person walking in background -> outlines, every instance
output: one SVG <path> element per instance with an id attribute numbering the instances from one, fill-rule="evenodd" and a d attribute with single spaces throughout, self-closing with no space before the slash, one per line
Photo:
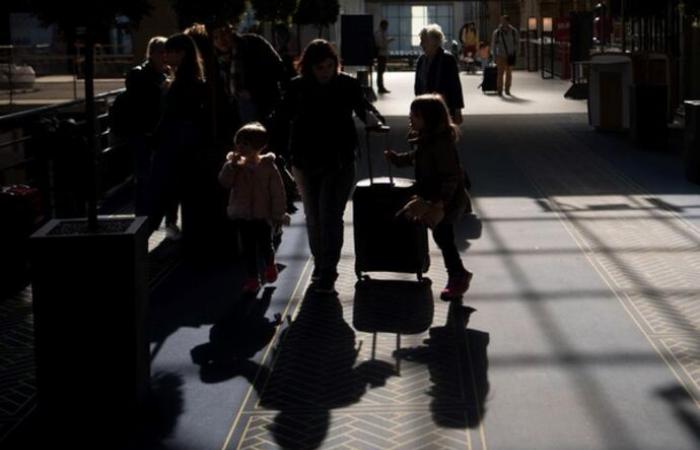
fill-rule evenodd
<path id="1" fill-rule="evenodd" d="M 429 93 L 437 93 L 441 94 L 447 106 L 453 122 L 458 125 L 462 123 L 462 111 L 464 103 L 457 61 L 454 56 L 443 49 L 444 35 L 439 25 L 431 24 L 420 30 L 420 44 L 424 53 L 418 59 L 416 65 L 414 91 L 416 96 Z"/>
<path id="2" fill-rule="evenodd" d="M 509 16 L 505 15 L 501 17 L 500 26 L 493 32 L 491 42 L 491 51 L 495 59 L 497 67 L 497 90 L 499 95 L 503 95 L 504 86 L 506 95 L 510 95 L 510 91 L 512 82 L 512 68 L 515 64 L 516 60 L 517 51 L 519 47 L 519 31 L 510 24 Z"/>
<path id="3" fill-rule="evenodd" d="M 377 85 L 379 94 L 386 94 L 391 92 L 386 89 L 384 82 L 384 73 L 386 68 L 389 51 L 388 46 L 394 39 L 387 36 L 388 25 L 389 25 L 387 20 L 383 19 L 380 23 L 379 29 L 375 33 L 374 38 L 377 55 Z"/>
<path id="4" fill-rule="evenodd" d="M 314 261 L 314 269 L 312 274 L 313 288 L 317 293 L 332 294 L 338 274 L 337 269 L 343 244 L 344 225 L 343 216 L 355 179 L 355 153 L 358 143 L 353 113 L 363 121 L 371 120 L 371 115 L 382 117 L 367 100 L 357 79 L 340 71 L 339 56 L 331 44 L 324 39 L 314 39 L 304 50 L 299 65 L 300 75 L 292 80 L 275 116 L 274 150 L 278 152 L 290 152 L 293 175 L 299 186 L 303 204 L 310 246 Z"/>
<path id="5" fill-rule="evenodd" d="M 441 293 L 441 299 L 449 301 L 460 298 L 469 288 L 473 274 L 465 269 L 455 243 L 454 225 L 464 212 L 469 202 L 462 170 L 455 143 L 458 135 L 457 127 L 452 123 L 446 104 L 438 93 L 418 96 L 411 104 L 409 141 L 415 149 L 410 152 L 400 154 L 387 149 L 385 156 L 389 162 L 400 167 L 415 166 L 416 191 L 417 197 L 407 204 L 402 210 L 409 218 L 423 223 L 432 228 L 434 240 L 441 250 L 448 275 L 448 283 Z"/>
<path id="6" fill-rule="evenodd" d="M 230 218 L 235 221 L 240 234 L 243 254 L 245 261 L 247 276 L 243 286 L 243 293 L 254 293 L 259 290 L 261 281 L 269 284 L 277 280 L 278 272 L 275 261 L 273 243 L 273 227 L 289 223 L 290 218 L 286 211 L 286 203 L 285 192 L 281 176 L 276 167 L 274 153 L 264 153 L 268 144 L 268 133 L 264 126 L 256 121 L 243 126 L 235 135 L 235 151 L 229 153 L 219 175 L 219 180 L 223 187 L 230 190 L 229 202 L 227 212 Z M 259 273 L 258 263 L 262 259 L 266 265 L 261 277 Z"/>

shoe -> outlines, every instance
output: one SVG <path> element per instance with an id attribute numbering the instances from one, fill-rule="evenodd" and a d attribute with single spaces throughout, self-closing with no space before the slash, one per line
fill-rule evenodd
<path id="1" fill-rule="evenodd" d="M 470 283 L 473 277 L 473 273 L 466 271 L 462 274 L 449 276 L 446 287 L 441 292 L 440 297 L 442 300 L 449 301 L 461 298 L 468 290 L 470 286 Z"/>
<path id="2" fill-rule="evenodd" d="M 174 241 L 180 240 L 182 236 L 182 232 L 176 224 L 166 224 L 165 229 L 165 238 Z"/>
<path id="3" fill-rule="evenodd" d="M 506 95 L 510 96 L 511 94 L 510 90 L 506 90 L 505 93 Z"/>
<path id="4" fill-rule="evenodd" d="M 260 283 L 257 277 L 250 277 L 245 280 L 245 281 L 242 288 L 242 293 L 257 293 L 260 288 Z"/>
<path id="5" fill-rule="evenodd" d="M 279 273 L 275 262 L 273 257 L 266 266 L 264 273 L 264 279 L 265 283 L 274 283 L 277 279 Z"/>
<path id="6" fill-rule="evenodd" d="M 392 91 L 390 91 L 386 89 L 379 89 L 378 92 L 380 94 L 387 94 L 391 92 Z"/>

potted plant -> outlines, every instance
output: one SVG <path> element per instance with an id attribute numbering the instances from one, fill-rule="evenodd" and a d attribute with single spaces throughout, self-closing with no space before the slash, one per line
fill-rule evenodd
<path id="1" fill-rule="evenodd" d="M 39 414 L 43 424 L 50 426 L 51 436 L 59 441 L 78 442 L 100 436 L 121 437 L 137 416 L 136 412 L 148 389 L 150 377 L 148 341 L 145 335 L 145 322 L 147 303 L 147 253 L 148 249 L 146 219 L 142 217 L 97 217 L 98 191 L 96 121 L 94 95 L 94 48 L 96 37 L 109 30 L 118 16 L 126 16 L 135 24 L 149 11 L 149 0 L 106 0 L 102 2 L 34 0 L 30 4 L 33 13 L 45 24 L 56 24 L 73 43 L 81 40 L 85 50 L 85 133 L 88 146 L 86 168 L 87 218 L 52 219 L 31 236 L 30 242 Z"/>

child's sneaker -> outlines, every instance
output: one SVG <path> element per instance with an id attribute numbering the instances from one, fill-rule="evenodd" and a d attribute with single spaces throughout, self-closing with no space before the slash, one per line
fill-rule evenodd
<path id="1" fill-rule="evenodd" d="M 257 277 L 250 277 L 245 280 L 245 281 L 242 288 L 242 292 L 245 293 L 257 293 L 260 288 L 260 283 Z"/>
<path id="2" fill-rule="evenodd" d="M 279 272 L 273 258 L 267 265 L 264 272 L 264 279 L 266 283 L 273 283 L 277 280 Z"/>
<path id="3" fill-rule="evenodd" d="M 441 291 L 440 298 L 443 300 L 449 301 L 461 298 L 468 290 L 473 276 L 472 272 L 466 271 L 462 274 L 449 276 L 447 286 Z"/>

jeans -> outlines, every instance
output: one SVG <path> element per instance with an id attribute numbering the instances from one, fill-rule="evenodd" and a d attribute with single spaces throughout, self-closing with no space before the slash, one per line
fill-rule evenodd
<path id="1" fill-rule="evenodd" d="M 433 236 L 434 240 L 442 252 L 445 266 L 449 275 L 458 275 L 464 273 L 465 269 L 455 243 L 454 224 L 442 221 L 433 230 Z"/>
<path id="2" fill-rule="evenodd" d="M 303 203 L 311 252 L 314 259 L 315 270 L 322 276 L 337 277 L 337 267 L 340 257 L 343 244 L 344 226 L 343 217 L 346 205 L 355 180 L 355 168 L 353 163 L 342 168 L 316 173 L 309 173 L 304 170 L 293 166 L 293 173 L 299 187 Z"/>

